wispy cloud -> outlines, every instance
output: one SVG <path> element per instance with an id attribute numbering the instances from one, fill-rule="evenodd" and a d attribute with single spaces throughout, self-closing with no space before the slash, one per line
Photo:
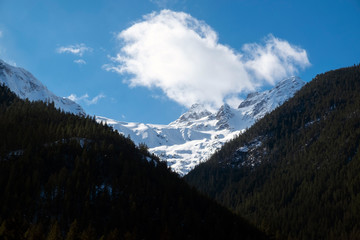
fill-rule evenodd
<path id="1" fill-rule="evenodd" d="M 3 33 L 0 29 L 0 38 L 4 37 L 3 36 Z"/>
<path id="2" fill-rule="evenodd" d="M 73 63 L 76 63 L 80 65 L 85 65 L 86 63 L 86 61 L 82 59 L 78 59 L 73 61 L 75 62 Z"/>
<path id="3" fill-rule="evenodd" d="M 92 48 L 88 47 L 83 43 L 79 44 L 71 45 L 59 47 L 56 51 L 59 53 L 68 53 L 76 55 L 81 57 L 86 52 L 92 52 L 93 50 Z"/>
<path id="4" fill-rule="evenodd" d="M 178 3 L 180 1 L 181 1 L 181 0 L 150 0 L 150 2 L 154 3 L 155 4 L 159 7 L 161 8 L 165 8 L 169 6 L 170 5 Z M 183 1 L 184 1 L 186 0 L 182 0 Z"/>
<path id="5" fill-rule="evenodd" d="M 130 76 L 127 82 L 131 87 L 142 86 L 150 88 L 156 87 L 162 89 L 168 98 L 188 107 L 197 102 L 214 107 L 218 107 L 225 102 L 235 103 L 237 94 L 253 91 L 265 84 L 273 84 L 285 77 L 296 74 L 300 70 L 310 65 L 306 51 L 272 35 L 267 36 L 262 43 L 245 44 L 240 52 L 218 42 L 218 35 L 210 26 L 186 13 L 163 10 L 158 13 L 154 13 L 144 16 L 143 20 L 134 24 L 117 35 L 120 45 L 120 50 L 116 56 L 112 58 L 112 63 L 102 66 L 107 70 Z"/>
<path id="6" fill-rule="evenodd" d="M 225 102 L 230 106 L 233 108 L 236 108 L 234 109 L 238 108 L 238 107 L 243 100 L 244 99 L 240 99 L 238 96 L 234 95 L 235 96 L 229 96 L 226 100 Z"/>
<path id="7" fill-rule="evenodd" d="M 256 79 L 263 79 L 271 84 L 275 84 L 275 82 L 280 80 L 284 77 L 297 73 L 299 69 L 303 69 L 310 65 L 306 51 L 296 46 L 291 45 L 289 42 L 277 38 L 270 34 L 269 36 L 265 38 L 265 44 L 261 45 L 256 43 L 249 44 L 245 44 L 242 49 L 244 54 L 243 59 L 244 64 L 248 71 L 255 75 Z"/>
<path id="8" fill-rule="evenodd" d="M 88 105 L 92 105 L 97 104 L 100 99 L 105 98 L 105 95 L 101 94 L 98 95 L 91 99 L 88 94 L 84 94 L 83 96 L 79 96 L 79 97 L 75 94 L 70 94 L 72 95 L 68 96 L 69 99 L 75 102 L 80 103 L 82 102 Z"/>

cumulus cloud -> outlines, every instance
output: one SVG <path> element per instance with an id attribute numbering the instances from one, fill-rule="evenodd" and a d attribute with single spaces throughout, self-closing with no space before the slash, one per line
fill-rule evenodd
<path id="1" fill-rule="evenodd" d="M 67 98 L 75 102 L 80 103 L 78 102 L 83 102 L 88 105 L 92 105 L 97 104 L 100 99 L 105 98 L 105 95 L 101 94 L 98 95 L 91 99 L 88 94 L 84 94 L 84 95 L 79 97 L 75 94 L 72 94 Z"/>
<path id="2" fill-rule="evenodd" d="M 86 46 L 85 44 L 81 43 L 82 44 L 78 44 L 72 45 L 64 46 L 57 48 L 57 52 L 60 53 L 68 53 L 76 55 L 81 57 L 85 52 L 92 52 L 92 48 Z"/>
<path id="3" fill-rule="evenodd" d="M 237 94 L 253 91 L 264 84 L 273 84 L 283 78 L 297 73 L 299 69 L 304 68 L 310 64 L 305 50 L 292 45 L 286 41 L 270 35 L 260 44 L 253 43 L 244 45 L 240 52 L 218 42 L 218 34 L 204 22 L 196 19 L 184 12 L 174 12 L 167 9 L 160 12 L 147 15 L 140 21 L 119 33 L 117 37 L 121 45 L 120 50 L 116 56 L 112 58 L 112 63 L 103 66 L 106 70 L 128 75 L 127 83 L 132 87 L 140 86 L 160 88 L 169 98 L 189 108 L 194 103 L 201 103 L 213 107 L 218 107 L 226 102 L 235 103 Z"/>
<path id="4" fill-rule="evenodd" d="M 78 59 L 73 61 L 75 62 L 73 63 L 76 63 L 80 65 L 85 65 L 86 63 L 86 61 L 82 59 Z"/>

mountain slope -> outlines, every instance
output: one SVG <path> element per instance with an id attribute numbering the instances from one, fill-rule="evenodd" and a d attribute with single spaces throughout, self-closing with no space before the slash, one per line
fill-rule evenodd
<path id="1" fill-rule="evenodd" d="M 22 68 L 11 66 L 0 59 L 0 84 L 3 84 L 11 89 L 16 95 L 22 99 L 28 99 L 31 101 L 35 101 L 54 102 L 56 108 L 59 108 L 66 112 L 68 112 L 76 114 L 85 115 L 85 113 L 81 106 L 67 98 L 58 97 L 47 89 L 46 87 L 29 72 Z"/>
<path id="2" fill-rule="evenodd" d="M 233 209 L 264 230 L 276 234 L 278 239 L 357 239 L 360 235 L 360 187 L 360 94 L 360 65 L 342 69 L 319 75 L 298 92 L 294 97 L 271 113 L 260 120 L 241 136 L 224 145 L 222 149 L 212 156 L 208 162 L 201 164 L 188 174 L 185 178 L 189 183 L 223 204 Z"/>
<path id="3" fill-rule="evenodd" d="M 163 160 L 167 161 L 168 165 L 175 171 L 181 175 L 185 175 L 198 164 L 206 160 L 218 149 L 225 143 L 241 133 L 259 119 L 280 105 L 286 100 L 294 95 L 304 84 L 302 80 L 296 77 L 292 77 L 280 81 L 273 89 L 258 93 L 258 92 L 250 94 L 240 105 L 238 109 L 233 109 L 228 105 L 223 105 L 217 112 L 213 113 L 208 110 L 201 104 L 195 104 L 186 112 L 173 122 L 167 125 L 163 125 L 136 123 L 127 123 L 101 117 L 97 117 L 97 122 L 105 122 L 126 136 L 129 136 L 137 144 L 144 143 L 149 147 L 149 151 L 159 156 Z"/>
<path id="4" fill-rule="evenodd" d="M 54 105 L 20 100 L 6 87 L 0 85 L 0 239 L 35 239 L 39 240 L 52 239 L 203 239 L 266 239 L 266 236 L 242 219 L 192 189 L 156 157 L 150 154 L 144 146 L 137 147 L 131 140 L 120 135 L 109 127 L 97 123 L 93 118 L 63 113 L 55 109 Z"/>

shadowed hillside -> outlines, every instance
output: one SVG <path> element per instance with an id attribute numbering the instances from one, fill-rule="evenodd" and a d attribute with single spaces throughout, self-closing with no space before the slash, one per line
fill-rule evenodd
<path id="1" fill-rule="evenodd" d="M 244 216 L 255 225 L 268 232 L 274 234 L 280 239 L 358 239 L 360 235 L 360 96 L 360 65 L 332 71 L 317 76 L 297 93 L 294 97 L 259 121 L 245 133 L 228 143 L 207 162 L 200 165 L 185 177 L 189 183 L 231 209 Z"/>
<path id="2" fill-rule="evenodd" d="M 120 135 L 109 127 L 96 123 L 94 118 L 62 113 L 50 105 L 40 102 L 32 102 L 20 100 L 5 87 L 0 88 L 0 239 L 168 239 L 265 239 L 264 235 L 245 221 L 192 189 L 181 179 L 167 168 L 166 163 L 160 162 L 157 157 L 150 155 L 145 145 L 135 146 L 131 140 Z"/>

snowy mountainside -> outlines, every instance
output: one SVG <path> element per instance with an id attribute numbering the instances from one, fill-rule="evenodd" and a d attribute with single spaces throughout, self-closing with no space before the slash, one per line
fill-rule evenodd
<path id="1" fill-rule="evenodd" d="M 97 117 L 97 122 L 105 122 L 126 136 L 129 136 L 137 144 L 144 143 L 149 147 L 149 151 L 159 156 L 162 160 L 166 160 L 169 166 L 181 175 L 184 175 L 201 162 L 206 160 L 215 150 L 219 148 L 227 141 L 231 139 L 241 132 L 228 129 L 218 129 L 216 125 L 218 121 L 212 118 L 213 114 L 199 119 L 193 119 L 189 121 L 175 121 L 168 125 L 162 125 L 138 123 L 129 123 L 117 121 L 103 117 Z"/>
<path id="2" fill-rule="evenodd" d="M 238 109 L 246 116 L 250 118 L 258 120 L 258 119 L 262 118 L 265 114 L 270 112 L 278 106 L 294 95 L 294 93 L 298 91 L 305 83 L 298 77 L 293 76 L 289 78 L 284 79 L 278 83 L 275 87 L 269 90 L 262 92 L 256 92 L 248 94 L 247 98 L 239 105 Z"/>
<path id="3" fill-rule="evenodd" d="M 247 98 L 235 109 L 226 104 L 221 107 L 217 112 L 213 113 L 208 110 L 201 104 L 194 104 L 188 111 L 183 114 L 176 120 L 167 125 L 122 122 L 98 116 L 96 121 L 106 123 L 118 131 L 118 132 L 130 137 L 136 144 L 144 143 L 149 147 L 149 151 L 157 155 L 163 160 L 167 161 L 168 165 L 175 171 L 181 175 L 185 175 L 198 164 L 206 160 L 218 149 L 225 143 L 244 131 L 256 121 L 294 95 L 305 83 L 300 78 L 292 77 L 283 80 L 277 84 L 274 88 L 266 91 L 249 94 Z"/>
<path id="4" fill-rule="evenodd" d="M 71 100 L 67 98 L 57 96 L 46 88 L 46 87 L 29 72 L 22 68 L 11 66 L 0 59 L 0 84 L 4 84 L 19 97 L 23 99 L 28 99 L 31 101 L 36 101 L 38 100 L 46 102 L 54 102 L 55 107 L 63 110 L 63 111 L 81 115 L 85 115 L 85 113 L 81 106 Z"/>

